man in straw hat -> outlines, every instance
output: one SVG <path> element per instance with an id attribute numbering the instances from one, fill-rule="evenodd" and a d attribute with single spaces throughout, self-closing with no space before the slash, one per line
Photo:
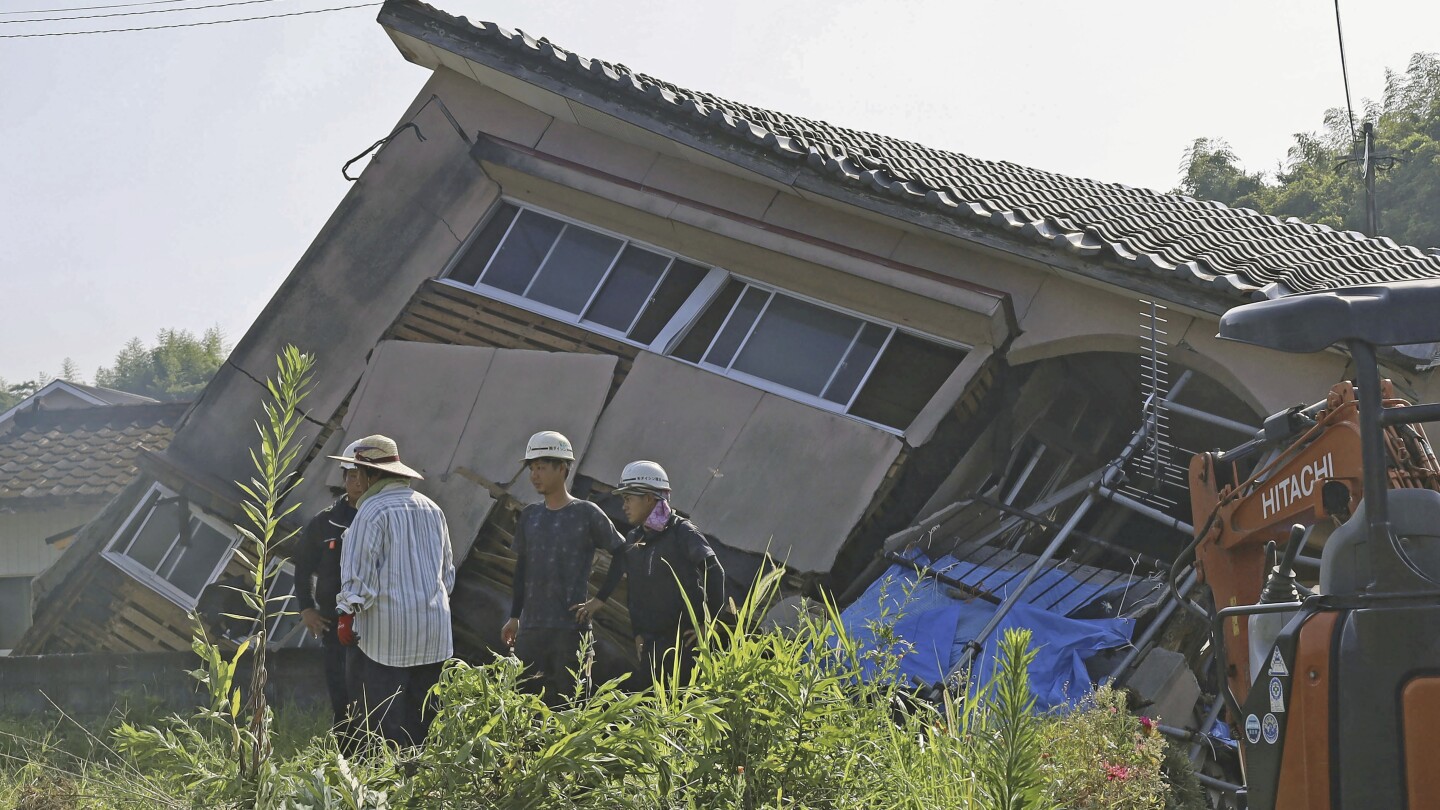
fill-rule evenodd
<path id="1" fill-rule="evenodd" d="M 332 729 L 346 750 L 353 744 L 354 738 L 349 732 L 349 713 L 352 701 L 346 679 L 346 661 L 349 648 L 341 644 L 336 633 L 336 597 L 340 589 L 343 534 L 350 526 L 356 513 L 356 504 L 366 489 L 361 473 L 353 462 L 341 462 L 344 494 L 314 516 L 299 539 L 293 558 L 295 569 L 295 598 L 302 622 L 311 634 L 322 641 L 327 689 L 332 703 L 333 720 Z M 354 441 L 344 450 L 345 457 L 353 457 L 360 444 Z"/>
<path id="2" fill-rule="evenodd" d="M 700 621 L 719 616 L 727 605 L 724 570 L 710 544 L 694 524 L 672 511 L 669 503 L 670 483 L 666 471 L 657 462 L 641 460 L 626 465 L 614 494 L 621 495 L 626 520 L 634 526 L 613 558 L 610 571 L 595 600 L 581 607 L 586 614 L 599 607 L 624 577 L 628 577 L 628 607 L 642 678 L 659 679 L 677 671 L 680 683 L 686 683 L 694 663 L 694 641 L 696 630 L 690 614 Z"/>
<path id="3" fill-rule="evenodd" d="M 395 441 L 376 434 L 359 440 L 352 455 L 331 457 L 357 466 L 365 487 L 342 549 L 340 590 L 337 596 L 337 634 L 342 644 L 357 644 L 359 653 L 351 659 L 359 671 L 351 679 L 358 682 L 360 710 L 370 729 L 401 746 L 422 744 L 435 711 L 425 700 L 453 649 L 449 594 L 456 578 L 445 515 L 435 502 L 410 488 L 410 480 L 423 477 L 402 462 Z"/>
<path id="4" fill-rule="evenodd" d="M 532 485 L 544 500 L 521 511 L 512 544 L 517 557 L 511 616 L 501 629 L 502 639 L 528 667 L 550 705 L 562 705 L 575 690 L 576 682 L 570 671 L 580 669 L 581 679 L 588 679 L 589 662 L 578 661 L 584 635 L 591 630 L 589 611 L 579 611 L 586 599 L 595 551 L 615 549 L 623 540 L 603 511 L 596 504 L 571 496 L 566 482 L 575 457 L 569 439 L 556 431 L 542 431 L 530 437 L 524 459 Z"/>

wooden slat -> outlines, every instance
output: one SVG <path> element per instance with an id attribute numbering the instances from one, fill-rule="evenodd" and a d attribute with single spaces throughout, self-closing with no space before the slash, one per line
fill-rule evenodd
<path id="1" fill-rule="evenodd" d="M 120 640 L 125 644 L 126 651 L 142 652 L 155 650 L 156 644 L 143 632 L 129 623 L 118 618 L 108 623 L 106 629 L 108 637 Z"/>

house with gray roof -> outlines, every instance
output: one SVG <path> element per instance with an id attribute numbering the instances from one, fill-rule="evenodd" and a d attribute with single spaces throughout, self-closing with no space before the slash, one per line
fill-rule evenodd
<path id="1" fill-rule="evenodd" d="M 31 625 L 31 583 L 57 560 L 77 532 L 138 475 L 137 458 L 146 449 L 162 451 L 169 442 L 173 426 L 189 403 L 165 403 L 120 391 L 55 380 L 0 415 L 0 653 L 8 652 Z"/>
<path id="2" fill-rule="evenodd" d="M 575 491 L 605 505 L 626 461 L 653 458 L 670 471 L 676 507 L 713 537 L 732 576 L 744 581 L 767 559 L 787 567 L 792 592 L 849 591 L 872 576 L 878 556 L 938 513 L 976 492 L 1016 508 L 1041 504 L 1120 451 L 1146 414 L 1171 420 L 1163 441 L 1146 447 L 1152 480 L 1131 483 L 1171 525 L 1095 510 L 1083 527 L 1118 547 L 1158 556 L 1180 544 L 1189 502 L 1173 489 L 1186 452 L 1231 444 L 1267 413 L 1318 399 L 1347 373 L 1342 353 L 1284 357 L 1215 339 L 1217 316 L 1243 301 L 1358 283 L 1440 276 L 1440 258 L 1380 239 L 1157 192 L 1032 170 L 746 105 L 682 87 L 489 22 L 472 22 L 413 0 L 387 0 L 377 18 L 403 58 L 432 71 L 304 255 L 179 426 L 167 450 L 142 458 L 143 475 L 83 530 L 39 595 L 46 616 L 20 644 L 25 652 L 62 652 L 99 637 L 117 649 L 183 649 L 202 581 L 227 571 L 240 495 L 232 482 L 250 478 L 249 448 L 277 351 L 291 343 L 318 356 L 293 501 L 306 517 L 330 501 L 339 478 L 326 456 L 372 431 L 393 436 L 448 516 L 460 573 L 454 597 L 458 652 L 472 658 L 497 647 L 514 568 L 508 545 L 517 509 L 534 500 L 520 464 L 525 438 L 542 428 L 564 431 L 577 447 Z M 161 570 L 156 550 L 180 548 L 174 512 L 199 525 L 195 565 Z M 1396 354 L 1392 370 L 1402 390 L 1434 398 L 1432 375 Z M 623 659 L 624 610 L 603 613 L 608 649 Z M 1119 552 L 1077 558 L 1075 570 L 1117 570 L 1127 557 Z M 1177 411 L 1141 409 L 1168 395 Z M 1015 548 L 1054 530 L 1047 519 Z M 1181 407 L 1211 416 L 1183 423 Z"/>

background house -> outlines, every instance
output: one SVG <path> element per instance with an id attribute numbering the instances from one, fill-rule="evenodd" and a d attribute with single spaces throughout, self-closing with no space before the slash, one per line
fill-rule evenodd
<path id="1" fill-rule="evenodd" d="M 1236 426 L 1295 403 L 1314 401 L 1347 372 L 1340 353 L 1285 357 L 1215 340 L 1218 314 L 1253 298 L 1376 280 L 1440 276 L 1440 259 L 1404 246 L 1189 199 L 987 161 L 715 98 L 486 23 L 473 24 L 411 0 L 390 0 L 378 18 L 404 57 L 434 72 L 321 232 L 182 423 L 166 452 L 141 459 L 145 475 L 108 505 L 37 587 L 45 616 L 20 643 L 25 652 L 70 651 L 102 643 L 116 649 L 182 649 L 202 582 L 223 575 L 235 545 L 236 481 L 248 478 L 253 427 L 277 350 L 292 343 L 319 357 L 295 494 L 307 515 L 328 501 L 336 477 L 327 455 L 371 431 L 391 434 L 448 514 L 461 570 L 454 595 L 459 652 L 478 657 L 497 642 L 513 571 L 508 545 L 516 511 L 532 498 L 520 465 L 524 439 L 538 429 L 561 429 L 577 444 L 576 492 L 604 503 L 625 461 L 652 457 L 671 471 L 677 505 L 717 539 L 731 574 L 746 579 L 766 553 L 789 567 L 794 592 L 861 581 L 888 539 L 971 491 L 1005 480 L 1017 462 L 1027 475 L 1011 497 L 1028 504 L 1064 486 L 1076 472 L 1114 457 L 1140 422 L 1143 396 L 1190 371 L 1178 401 L 1229 420 L 1176 427 L 1167 444 L 1178 451 L 1233 443 Z M 1135 545 L 1160 550 L 1175 536 L 1098 510 L 1083 525 Z M 1393 370 L 1404 389 L 1433 398 L 1434 380 L 1396 357 Z M 619 609 L 603 614 L 612 643 L 626 625 Z M 1142 364 L 1141 348 L 1166 352 L 1167 370 Z M 178 567 L 156 561 L 161 548 L 186 554 Z M 1182 498 L 1163 508 L 1173 520 L 1189 516 Z"/>
<path id="2" fill-rule="evenodd" d="M 163 403 L 133 394 L 56 380 L 0 416 L 0 652 L 11 649 L 31 624 L 31 581 L 58 559 L 76 532 L 87 523 L 137 475 L 136 460 L 142 449 L 163 450 L 172 436 L 173 426 L 189 403 Z"/>

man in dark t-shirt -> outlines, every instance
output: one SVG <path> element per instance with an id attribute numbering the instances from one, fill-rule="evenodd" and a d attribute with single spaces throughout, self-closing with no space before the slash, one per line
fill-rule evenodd
<path id="1" fill-rule="evenodd" d="M 577 683 L 571 672 L 578 670 L 588 680 L 589 662 L 578 659 L 584 634 L 592 629 L 587 611 L 582 617 L 580 608 L 587 603 L 588 587 L 595 551 L 617 549 L 623 540 L 603 511 L 593 503 L 572 497 L 566 483 L 574 457 L 569 440 L 557 432 L 545 431 L 534 435 L 528 444 L 525 461 L 531 482 L 544 501 L 523 509 L 514 536 L 513 549 L 517 557 L 511 616 L 502 628 L 502 640 L 532 672 L 533 682 L 544 691 L 547 701 L 556 706 L 568 701 Z"/>

